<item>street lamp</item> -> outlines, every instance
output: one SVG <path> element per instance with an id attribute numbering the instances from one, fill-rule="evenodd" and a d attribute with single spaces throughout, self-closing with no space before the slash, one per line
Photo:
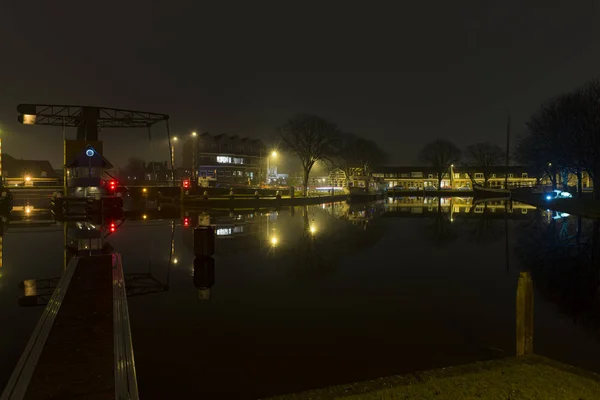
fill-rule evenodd
<path id="1" fill-rule="evenodd" d="M 277 158 L 278 154 L 275 150 L 271 152 L 270 156 L 267 157 L 267 174 L 266 178 L 268 184 L 269 182 L 270 164 L 270 158 Z"/>
<path id="2" fill-rule="evenodd" d="M 197 133 L 198 132 L 194 131 L 191 133 L 192 139 L 192 144 L 193 148 L 192 155 L 192 179 L 197 185 L 198 180 L 196 175 L 197 175 L 196 157 L 197 147 Z"/>

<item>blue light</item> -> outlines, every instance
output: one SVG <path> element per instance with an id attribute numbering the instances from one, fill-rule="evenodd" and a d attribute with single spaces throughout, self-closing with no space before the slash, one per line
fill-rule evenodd
<path id="1" fill-rule="evenodd" d="M 86 155 L 86 156 L 90 157 L 94 156 L 95 152 L 94 154 L 94 150 L 90 149 L 87 149 L 85 153 Z"/>
<path id="2" fill-rule="evenodd" d="M 552 198 L 552 196 L 551 195 L 547 195 L 546 198 L 546 200 L 551 200 Z"/>

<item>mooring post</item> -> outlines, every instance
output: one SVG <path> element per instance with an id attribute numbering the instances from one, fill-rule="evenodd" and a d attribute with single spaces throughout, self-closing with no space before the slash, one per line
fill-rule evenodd
<path id="1" fill-rule="evenodd" d="M 533 340 L 534 318 L 534 305 L 533 282 L 529 272 L 521 272 L 518 281 L 516 303 L 516 355 L 519 356 L 533 354 Z"/>

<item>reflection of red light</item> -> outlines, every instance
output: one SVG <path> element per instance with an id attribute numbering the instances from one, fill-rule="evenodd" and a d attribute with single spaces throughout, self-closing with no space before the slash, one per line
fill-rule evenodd
<path id="1" fill-rule="evenodd" d="M 183 183 L 183 188 L 189 188 L 190 185 L 190 181 L 188 180 L 184 180 Z"/>
<path id="2" fill-rule="evenodd" d="M 183 220 L 183 225 L 186 227 L 190 226 L 189 225 L 189 218 L 187 217 L 186 216 Z"/>
<path id="3" fill-rule="evenodd" d="M 111 221 L 109 229 L 111 233 L 112 232 L 115 232 L 116 228 L 115 224 L 116 223 L 112 222 Z"/>

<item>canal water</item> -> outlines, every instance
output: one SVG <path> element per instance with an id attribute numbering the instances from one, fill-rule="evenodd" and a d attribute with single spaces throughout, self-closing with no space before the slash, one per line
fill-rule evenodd
<path id="1" fill-rule="evenodd" d="M 130 286 L 129 309 L 141 399 L 205 397 L 213 399 L 258 398 L 391 375 L 515 355 L 515 300 L 519 271 L 531 270 L 535 288 L 534 352 L 600 373 L 600 347 L 598 339 L 597 285 L 598 223 L 520 204 L 506 205 L 500 201 L 477 204 L 466 198 L 441 199 L 403 198 L 393 201 L 354 205 L 344 203 L 266 210 L 188 212 L 183 219 L 127 221 L 110 236 L 110 242 L 121 255 Z M 17 300 L 23 293 L 19 281 L 60 276 L 63 263 L 63 228 L 58 225 L 36 228 L 7 228 L 3 237 L 3 264 L 0 270 L 0 355 L 0 386 L 4 385 L 44 307 L 19 307 Z M 216 254 L 208 261 L 193 258 L 193 225 L 208 223 L 216 225 Z"/>

